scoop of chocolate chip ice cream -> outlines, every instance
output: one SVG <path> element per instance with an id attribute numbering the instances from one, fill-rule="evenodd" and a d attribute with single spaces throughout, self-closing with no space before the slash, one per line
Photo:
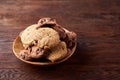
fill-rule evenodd
<path id="1" fill-rule="evenodd" d="M 26 47 L 30 46 L 35 45 L 41 48 L 50 48 L 54 46 L 55 45 L 59 44 L 60 40 L 59 39 L 59 35 L 54 29 L 46 27 L 47 28 L 38 28 L 37 30 L 38 25 L 37 24 L 33 24 L 35 25 L 32 25 L 28 27 L 24 30 L 20 36 L 21 38 L 22 44 L 23 42 L 24 47 Z"/>
<path id="2" fill-rule="evenodd" d="M 57 24 L 55 19 L 49 18 L 41 18 L 38 22 L 37 24 L 34 24 L 28 27 L 24 30 L 21 32 L 20 36 L 22 44 L 23 44 L 24 50 L 21 50 L 20 55 L 21 58 L 27 60 L 31 60 L 44 58 L 50 60 L 52 62 L 54 62 L 63 58 L 67 55 L 68 52 L 66 52 L 72 48 L 70 47 L 74 47 L 75 40 L 76 38 L 76 34 L 74 32 L 70 32 L 70 31 L 64 29 L 64 28 Z"/>

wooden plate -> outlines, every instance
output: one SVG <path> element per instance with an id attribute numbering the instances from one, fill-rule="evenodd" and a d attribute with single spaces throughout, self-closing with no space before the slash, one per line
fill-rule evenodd
<path id="1" fill-rule="evenodd" d="M 66 55 L 68 56 L 58 61 L 54 62 L 39 62 L 27 61 L 19 57 L 20 55 L 19 56 L 20 51 L 24 49 L 20 38 L 21 37 L 17 36 L 13 43 L 13 51 L 16 57 L 22 61 L 26 63 L 36 65 L 44 66 L 47 65 L 45 66 L 50 65 L 57 64 L 63 62 L 69 58 L 70 57 L 71 57 L 74 52 L 76 48 L 76 42 L 75 45 L 72 50 L 70 54 L 68 55 Z"/>

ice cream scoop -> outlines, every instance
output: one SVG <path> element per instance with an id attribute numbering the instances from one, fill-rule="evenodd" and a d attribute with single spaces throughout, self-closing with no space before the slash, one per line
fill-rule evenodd
<path id="1" fill-rule="evenodd" d="M 24 47 L 28 47 L 32 45 L 35 45 L 41 48 L 50 48 L 54 46 L 55 45 L 59 44 L 60 41 L 58 33 L 54 30 L 55 29 L 49 28 L 45 27 L 47 28 L 38 28 L 37 30 L 38 25 L 37 24 L 33 24 L 35 25 L 32 25 L 28 27 L 21 33 L 20 38 L 21 36 L 21 40 L 22 42 Z"/>

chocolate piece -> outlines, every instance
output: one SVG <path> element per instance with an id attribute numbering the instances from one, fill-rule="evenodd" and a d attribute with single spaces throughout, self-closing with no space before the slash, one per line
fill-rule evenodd
<path id="1" fill-rule="evenodd" d="M 40 58 L 44 56 L 44 52 L 46 51 L 36 46 L 33 46 L 32 48 L 31 57 L 37 59 L 35 58 Z"/>
<path id="2" fill-rule="evenodd" d="M 65 43 L 66 41 L 67 47 L 68 48 L 72 49 L 75 45 L 76 39 L 76 34 L 73 32 L 68 32 L 67 31 L 66 36 L 64 39 Z"/>
<path id="3" fill-rule="evenodd" d="M 39 27 L 49 26 L 49 27 L 56 24 L 56 20 L 52 18 L 41 18 L 38 22 Z"/>
<path id="4" fill-rule="evenodd" d="M 49 53 L 51 52 L 49 50 L 45 50 L 40 48 L 36 46 L 33 46 L 31 47 L 26 48 L 26 50 L 21 50 L 20 53 L 20 57 L 25 60 L 32 60 L 36 59 L 45 58 L 48 54 Z"/>
<path id="5" fill-rule="evenodd" d="M 20 53 L 20 57 L 25 60 L 30 60 L 31 59 L 29 50 L 21 50 Z"/>
<path id="6" fill-rule="evenodd" d="M 54 29 L 59 33 L 60 39 L 61 40 L 63 41 L 66 36 L 66 34 L 63 28 L 62 28 L 58 25 L 56 26 L 54 26 L 53 29 Z"/>
<path id="7" fill-rule="evenodd" d="M 70 31 L 72 32 L 67 33 L 68 37 L 69 40 L 76 41 L 76 36 L 77 36 L 74 32 Z"/>

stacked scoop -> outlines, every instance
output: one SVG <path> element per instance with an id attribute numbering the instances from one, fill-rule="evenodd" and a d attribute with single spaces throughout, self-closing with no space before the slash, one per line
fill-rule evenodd
<path id="1" fill-rule="evenodd" d="M 21 35 L 19 35 L 21 39 L 22 44 L 24 48 L 25 49 L 21 50 L 19 54 L 20 58 L 25 59 L 23 60 L 34 61 L 48 61 L 53 62 L 58 61 L 65 58 L 66 57 L 70 54 L 71 50 L 75 45 L 76 39 L 76 34 L 74 32 L 70 31 L 67 30 L 62 27 L 58 24 L 57 24 L 55 19 L 49 18 L 41 18 L 38 22 L 37 24 L 34 24 L 28 27 L 19 34 Z"/>

